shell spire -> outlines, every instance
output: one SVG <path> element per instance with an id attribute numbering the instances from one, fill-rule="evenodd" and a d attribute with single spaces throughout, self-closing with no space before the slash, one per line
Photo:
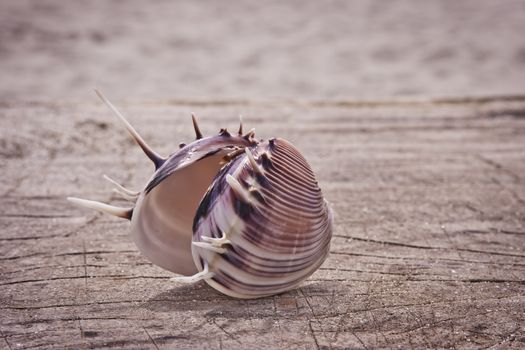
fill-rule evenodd
<path id="1" fill-rule="evenodd" d="M 133 127 L 118 110 L 111 102 L 102 95 L 99 91 L 95 89 L 95 92 L 98 96 L 114 113 L 121 121 L 124 125 L 134 140 L 141 148 L 148 157 L 154 164 L 156 169 L 160 168 L 164 162 L 167 160 L 161 156 L 152 149 L 143 139 Z"/>

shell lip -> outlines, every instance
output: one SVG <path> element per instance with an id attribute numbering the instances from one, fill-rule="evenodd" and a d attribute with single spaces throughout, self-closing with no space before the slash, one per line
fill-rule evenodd
<path id="1" fill-rule="evenodd" d="M 247 147 L 257 146 L 258 142 L 252 139 L 247 139 L 242 136 L 233 136 L 222 133 L 218 135 L 199 139 L 185 146 L 170 156 L 164 163 L 155 173 L 147 185 L 144 191 L 148 193 L 168 176 L 177 171 L 205 158 L 213 155 L 220 151 L 232 146 Z"/>

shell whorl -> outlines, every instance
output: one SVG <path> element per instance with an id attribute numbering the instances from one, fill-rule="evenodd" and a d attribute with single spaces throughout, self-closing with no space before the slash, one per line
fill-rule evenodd
<path id="1" fill-rule="evenodd" d="M 222 169 L 203 199 L 195 217 L 193 229 L 193 255 L 195 263 L 200 271 L 207 270 L 213 275 L 205 280 L 215 288 L 228 295 L 241 298 L 253 298 L 279 293 L 293 288 L 317 269 L 328 255 L 332 221 L 331 212 L 323 197 L 311 168 L 294 146 L 282 139 L 273 139 L 251 148 L 255 164 L 245 155 L 239 156 Z M 228 176 L 233 177 L 240 187 L 230 186 L 227 180 Z"/>

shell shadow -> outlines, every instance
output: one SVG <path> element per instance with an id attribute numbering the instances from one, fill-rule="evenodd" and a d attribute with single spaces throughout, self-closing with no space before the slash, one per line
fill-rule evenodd
<path id="1" fill-rule="evenodd" d="M 203 282 L 199 282 L 192 285 L 179 285 L 167 290 L 161 292 L 143 303 L 142 307 L 154 312 L 170 312 L 194 310 L 202 309 L 204 304 L 221 302 L 223 299 L 227 298 Z"/>
<path id="2" fill-rule="evenodd" d="M 331 289 L 321 282 L 314 282 L 287 292 L 272 296 L 255 299 L 236 299 L 220 293 L 209 286 L 204 282 L 200 282 L 193 285 L 183 285 L 161 292 L 148 300 L 142 305 L 145 309 L 157 313 L 182 312 L 187 311 L 202 312 L 205 318 L 247 319 L 252 318 L 271 317 L 275 312 L 275 298 L 281 298 L 295 299 L 304 297 L 299 288 L 308 293 L 319 293 L 326 294 L 331 293 Z"/>

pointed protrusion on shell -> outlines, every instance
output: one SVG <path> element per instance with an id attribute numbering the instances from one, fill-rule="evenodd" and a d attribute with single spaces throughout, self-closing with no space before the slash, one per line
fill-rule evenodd
<path id="1" fill-rule="evenodd" d="M 221 163 L 222 164 L 226 164 L 236 157 L 240 154 L 243 153 L 243 149 L 241 148 L 237 149 L 235 149 L 235 150 L 227 154 L 222 158 Z"/>
<path id="2" fill-rule="evenodd" d="M 274 150 L 275 148 L 275 143 L 276 139 L 274 138 L 268 140 L 268 148 L 270 152 Z"/>
<path id="3" fill-rule="evenodd" d="M 104 174 L 103 177 L 106 180 L 115 186 L 119 191 L 120 192 L 124 193 L 129 196 L 132 197 L 136 198 L 137 197 L 140 195 L 140 192 L 127 189 L 115 180 Z"/>
<path id="4" fill-rule="evenodd" d="M 265 152 L 260 155 L 260 156 L 262 167 L 266 170 L 268 170 L 272 166 L 270 157 L 268 153 L 266 152 Z"/>
<path id="5" fill-rule="evenodd" d="M 133 211 L 133 207 L 127 208 L 118 207 L 110 205 L 96 201 L 89 200 L 73 197 L 68 197 L 67 200 L 77 205 L 91 209 L 93 209 L 105 213 L 126 219 L 131 220 L 132 215 Z"/>
<path id="6" fill-rule="evenodd" d="M 122 198 L 129 201 L 133 202 L 137 202 L 136 201 L 138 197 L 139 196 L 130 196 L 123 192 L 122 192 L 116 188 L 115 188 L 111 191 L 117 194 Z"/>
<path id="7" fill-rule="evenodd" d="M 219 134 L 221 136 L 226 137 L 230 137 L 231 135 L 226 128 L 221 128 Z"/>
<path id="8" fill-rule="evenodd" d="M 195 116 L 194 113 L 191 114 L 193 126 L 195 131 L 196 137 L 197 140 L 203 138 L 203 136 L 200 130 Z"/>
<path id="9" fill-rule="evenodd" d="M 235 193 L 240 197 L 240 199 L 246 203 L 250 203 L 251 201 L 249 196 L 249 192 L 239 183 L 237 179 L 235 179 L 232 175 L 228 174 L 226 177 L 226 181 L 230 186 Z"/>
<path id="10" fill-rule="evenodd" d="M 223 254 L 228 250 L 225 248 L 223 248 L 212 245 L 214 244 L 203 242 L 192 242 L 192 245 L 205 249 L 212 251 L 219 254 Z"/>
<path id="11" fill-rule="evenodd" d="M 214 273 L 210 271 L 207 264 L 205 264 L 204 268 L 202 271 L 195 274 L 191 276 L 181 276 L 173 277 L 171 280 L 178 282 L 186 283 L 191 284 L 195 283 L 199 281 L 212 278 L 214 275 Z"/>
<path id="12" fill-rule="evenodd" d="M 157 153 L 147 144 L 133 127 L 118 110 L 113 104 L 102 95 L 99 91 L 95 89 L 95 92 L 99 97 L 114 113 L 121 121 L 125 126 L 127 130 L 130 134 L 134 140 L 141 148 L 148 157 L 154 164 L 157 170 L 166 160 Z"/>
<path id="13" fill-rule="evenodd" d="M 253 138 L 255 134 L 255 129 L 253 128 L 249 131 L 244 135 L 243 134 L 243 138 L 249 141 L 251 137 L 252 138 Z"/>
<path id="14" fill-rule="evenodd" d="M 245 152 L 254 171 L 256 173 L 263 175 L 263 171 L 262 170 L 259 166 L 255 160 L 251 151 L 249 148 L 245 148 Z"/>
<path id="15" fill-rule="evenodd" d="M 242 115 L 239 115 L 239 119 L 240 123 L 238 131 L 238 134 L 240 137 L 243 133 L 243 124 Z"/>
<path id="16" fill-rule="evenodd" d="M 209 243 L 213 246 L 218 247 L 222 247 L 223 245 L 230 244 L 231 242 L 228 238 L 226 233 L 224 232 L 222 232 L 222 237 L 218 238 L 204 236 L 200 238 L 205 242 Z"/>
<path id="17" fill-rule="evenodd" d="M 180 144 L 179 142 L 179 147 L 180 149 L 185 147 L 186 145 L 186 143 L 181 142 Z"/>

